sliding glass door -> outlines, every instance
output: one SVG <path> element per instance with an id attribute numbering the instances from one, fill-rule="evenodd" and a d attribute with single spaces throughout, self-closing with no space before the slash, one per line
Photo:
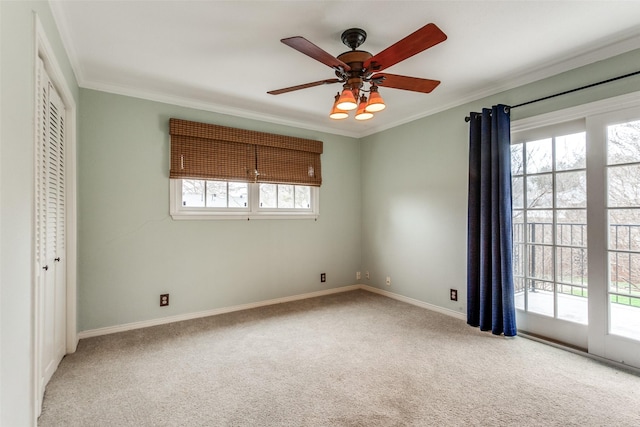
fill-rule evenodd
<path id="1" fill-rule="evenodd" d="M 512 136 L 512 177 L 513 183 L 514 273 L 519 330 L 584 349 L 595 355 L 640 368 L 640 105 L 640 99 L 636 99 L 635 106 L 605 113 L 571 112 L 561 123 L 550 125 L 554 116 L 546 115 L 543 127 L 532 124 L 516 126 Z"/>

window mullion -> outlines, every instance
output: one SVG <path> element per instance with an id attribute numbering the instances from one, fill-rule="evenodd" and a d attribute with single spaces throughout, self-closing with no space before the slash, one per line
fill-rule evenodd
<path id="1" fill-rule="evenodd" d="M 529 278 L 530 274 L 529 269 L 529 251 L 531 247 L 531 243 L 529 239 L 528 226 L 528 200 L 527 169 L 527 143 L 526 141 L 522 143 L 523 147 L 522 151 L 523 189 L 523 223 L 524 263 L 524 269 L 523 273 L 524 279 L 524 308 L 525 312 L 529 312 Z"/>
<path id="2" fill-rule="evenodd" d="M 552 165 L 552 195 L 553 193 L 552 202 L 552 231 L 551 235 L 552 239 L 552 255 L 553 277 L 554 300 L 554 304 L 553 308 L 554 312 L 554 318 L 558 319 L 558 273 L 557 258 L 558 254 L 557 247 L 557 238 L 556 234 L 557 226 L 557 189 L 556 180 L 557 176 L 556 163 L 556 136 L 552 136 L 552 141 L 551 152 L 552 157 L 551 161 Z"/>

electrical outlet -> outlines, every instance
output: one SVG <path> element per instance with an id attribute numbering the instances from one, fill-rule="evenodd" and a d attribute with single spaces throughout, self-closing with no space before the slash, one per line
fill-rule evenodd
<path id="1" fill-rule="evenodd" d="M 322 283 L 326 282 L 326 273 L 321 273 L 320 278 L 321 282 L 324 282 Z"/>
<path id="2" fill-rule="evenodd" d="M 170 305 L 169 304 L 169 294 L 161 294 L 160 297 L 160 305 L 161 307 Z"/>
<path id="3" fill-rule="evenodd" d="M 368 281 L 370 279 L 370 275 L 369 271 L 366 271 L 365 273 L 365 277 Z"/>
<path id="4" fill-rule="evenodd" d="M 391 280 L 390 276 L 387 276 L 386 279 L 386 285 L 389 286 L 391 285 Z"/>
<path id="5" fill-rule="evenodd" d="M 457 301 L 458 299 L 457 290 L 455 289 L 450 289 L 450 299 L 453 301 Z"/>
<path id="6" fill-rule="evenodd" d="M 361 272 L 359 271 L 357 272 L 356 273 L 356 278 L 357 280 L 361 280 Z"/>

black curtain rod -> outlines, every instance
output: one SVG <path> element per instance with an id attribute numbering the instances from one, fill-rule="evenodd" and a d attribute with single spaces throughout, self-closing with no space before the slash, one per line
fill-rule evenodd
<path id="1" fill-rule="evenodd" d="M 624 75 L 612 78 L 580 87 L 558 93 L 540 98 L 529 101 L 512 106 L 508 107 L 508 108 L 512 109 L 553 98 L 589 88 L 608 83 L 640 74 L 640 71 L 636 71 Z M 470 116 L 465 117 L 465 122 L 470 122 Z"/>

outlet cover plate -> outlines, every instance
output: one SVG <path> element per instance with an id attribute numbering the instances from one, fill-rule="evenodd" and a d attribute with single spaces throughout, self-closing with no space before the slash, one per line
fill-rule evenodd
<path id="1" fill-rule="evenodd" d="M 169 304 L 169 294 L 161 294 L 160 297 L 160 305 L 161 307 L 170 305 Z"/>

